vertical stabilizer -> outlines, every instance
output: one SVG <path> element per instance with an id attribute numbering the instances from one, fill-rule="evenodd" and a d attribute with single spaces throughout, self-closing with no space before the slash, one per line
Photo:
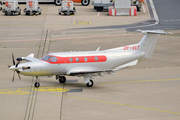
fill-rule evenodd
<path id="1" fill-rule="evenodd" d="M 145 57 L 143 58 L 146 59 L 150 59 L 152 56 L 156 45 L 158 40 L 159 34 L 167 34 L 166 32 L 158 30 L 157 31 L 153 31 L 149 30 L 143 31 L 137 30 L 139 31 L 144 34 L 145 34 L 144 36 L 138 44 L 139 46 L 140 44 L 140 48 L 139 50 L 146 53 Z"/>

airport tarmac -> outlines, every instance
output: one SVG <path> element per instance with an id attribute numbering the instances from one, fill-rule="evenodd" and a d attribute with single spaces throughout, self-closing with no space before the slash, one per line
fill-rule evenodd
<path id="1" fill-rule="evenodd" d="M 15 76 L 15 81 L 12 83 L 13 72 L 8 69 L 7 65 L 13 65 L 11 56 L 13 52 L 16 58 L 19 57 L 26 56 L 31 53 L 35 53 L 35 57 L 40 58 L 51 52 L 86 51 L 96 50 L 99 46 L 101 50 L 122 46 L 139 42 L 143 36 L 142 34 L 135 32 L 128 32 L 124 29 L 114 30 L 97 30 L 77 30 L 71 28 L 76 28 L 88 26 L 88 24 L 84 25 L 80 24 L 75 25 L 74 21 L 79 20 L 88 21 L 92 18 L 90 26 L 95 26 L 109 24 L 116 24 L 112 22 L 106 23 L 100 22 L 100 19 L 116 20 L 118 22 L 124 19 L 128 21 L 128 23 L 133 23 L 134 19 L 140 20 L 140 16 L 132 17 L 113 17 L 105 16 L 106 12 L 101 12 L 101 16 L 97 16 L 97 12 L 89 9 L 93 7 L 88 5 L 88 9 L 92 12 L 88 13 L 92 16 L 87 19 L 88 15 L 80 15 L 80 11 L 77 15 L 76 19 L 72 18 L 76 16 L 60 16 L 52 11 L 55 12 L 58 7 L 51 4 L 50 5 L 42 4 L 45 10 L 46 15 L 36 16 L 4 16 L 1 12 L 0 29 L 0 74 L 1 72 L 0 81 L 0 120 L 7 120 L 11 119 L 16 120 L 38 120 L 42 119 L 47 120 L 93 120 L 91 119 L 97 120 L 101 119 L 106 120 L 112 119 L 133 120 L 180 120 L 180 98 L 179 94 L 180 88 L 180 61 L 180 52 L 179 45 L 180 31 L 176 30 L 172 31 L 167 31 L 175 34 L 161 35 L 151 60 L 139 62 L 138 65 L 119 71 L 117 71 L 115 75 L 107 75 L 104 77 L 97 77 L 94 79 L 95 85 L 91 88 L 87 88 L 82 77 L 67 77 L 67 83 L 61 85 L 54 77 L 48 78 L 44 77 L 40 78 L 41 87 L 37 89 L 33 87 L 34 78 L 21 75 L 21 80 L 19 80 L 17 74 Z M 149 17 L 148 13 L 144 14 L 144 19 L 150 18 Z M 76 5 L 80 8 L 85 9 L 84 6 Z M 61 23 L 57 22 L 61 20 Z"/>

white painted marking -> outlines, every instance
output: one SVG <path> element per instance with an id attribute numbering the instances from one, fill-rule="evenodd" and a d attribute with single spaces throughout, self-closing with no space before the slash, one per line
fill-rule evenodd
<path id="1" fill-rule="evenodd" d="M 143 12 L 146 13 L 146 8 L 144 3 L 143 6 Z"/>
<path id="2" fill-rule="evenodd" d="M 2 38 L 5 39 L 11 39 L 14 38 L 12 39 L 21 38 L 25 38 L 23 37 L 8 37 L 6 38 Z"/>
<path id="3" fill-rule="evenodd" d="M 100 16 L 100 13 L 98 12 L 97 16 Z"/>
<path id="4" fill-rule="evenodd" d="M 11 35 L 28 35 L 37 34 L 35 33 L 26 33 L 22 34 L 8 34 Z"/>
<path id="5" fill-rule="evenodd" d="M 155 26 L 157 24 L 159 24 L 159 19 L 157 14 L 156 11 L 154 4 L 152 0 L 149 0 L 150 2 L 151 7 L 155 18 L 156 20 Z"/>

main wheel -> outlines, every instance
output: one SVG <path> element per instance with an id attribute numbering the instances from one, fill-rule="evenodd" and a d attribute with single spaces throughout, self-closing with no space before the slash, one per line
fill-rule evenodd
<path id="1" fill-rule="evenodd" d="M 59 79 L 60 84 L 61 83 L 65 83 L 66 81 L 66 77 L 64 76 L 60 76 Z"/>
<path id="2" fill-rule="evenodd" d="M 55 5 L 57 6 L 61 6 L 62 2 L 62 0 L 54 0 Z"/>
<path id="3" fill-rule="evenodd" d="M 81 0 L 81 4 L 84 6 L 88 6 L 90 2 L 90 0 Z"/>
<path id="4" fill-rule="evenodd" d="M 90 82 L 89 82 L 85 85 L 88 87 L 92 87 L 94 83 L 93 82 L 91 79 Z"/>
<path id="5" fill-rule="evenodd" d="M 39 86 L 40 88 L 40 83 L 39 82 L 35 82 L 34 86 L 38 88 Z"/>

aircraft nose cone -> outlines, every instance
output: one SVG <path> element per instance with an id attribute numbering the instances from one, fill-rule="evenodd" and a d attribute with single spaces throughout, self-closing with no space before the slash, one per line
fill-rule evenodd
<path id="1" fill-rule="evenodd" d="M 15 70 L 15 66 L 12 66 L 8 69 L 14 71 Z"/>

